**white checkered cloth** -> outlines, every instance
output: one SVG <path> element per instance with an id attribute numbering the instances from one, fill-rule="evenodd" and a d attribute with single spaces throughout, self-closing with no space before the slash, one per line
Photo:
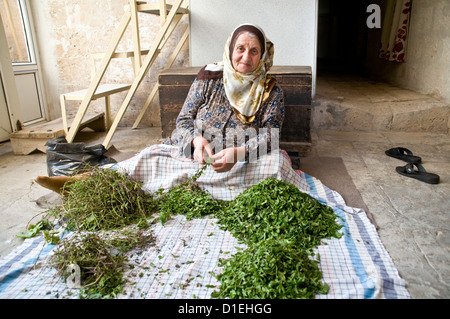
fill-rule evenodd
<path id="1" fill-rule="evenodd" d="M 249 187 L 269 177 L 280 179 L 295 185 L 302 191 L 331 207 L 342 220 L 342 238 L 327 240 L 315 250 L 321 255 L 319 266 L 323 273 L 323 281 L 330 286 L 328 294 L 315 296 L 323 299 L 356 298 L 360 299 L 381 298 L 410 298 L 404 282 L 382 244 L 376 231 L 363 210 L 346 206 L 341 196 L 324 185 L 317 179 L 302 172 L 293 170 L 288 157 L 284 152 L 276 152 L 259 159 L 258 163 L 237 163 L 229 173 L 215 173 L 209 166 L 198 180 L 200 186 L 215 198 L 230 200 Z M 117 298 L 211 298 L 211 293 L 221 285 L 213 275 L 220 273 L 219 259 L 231 257 L 239 248 L 246 248 L 228 232 L 220 229 L 216 219 L 209 217 L 187 221 L 184 216 L 177 216 L 163 224 L 157 223 L 152 230 L 156 240 L 155 245 L 141 252 L 130 255 L 130 262 L 134 265 L 125 273 L 130 282 L 125 287 L 126 292 Z M 56 274 L 56 270 L 47 266 L 46 262 L 55 246 L 46 244 L 42 237 L 25 240 L 24 244 L 0 261 L 0 298 L 78 298 L 78 289 L 69 287 Z M 144 150 L 132 158 L 117 164 L 116 169 L 123 170 L 136 179 L 144 181 L 146 190 L 154 192 L 162 187 L 167 189 L 185 181 L 200 168 L 200 164 L 173 156 L 174 147 L 165 145 L 155 145 Z"/>

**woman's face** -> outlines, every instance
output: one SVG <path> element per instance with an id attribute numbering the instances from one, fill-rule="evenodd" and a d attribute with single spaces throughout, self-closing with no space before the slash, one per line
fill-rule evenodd
<path id="1" fill-rule="evenodd" d="M 232 63 L 235 70 L 242 73 L 251 73 L 256 69 L 261 58 L 261 46 L 257 38 L 244 33 L 237 37 L 235 44 L 232 54 Z"/>

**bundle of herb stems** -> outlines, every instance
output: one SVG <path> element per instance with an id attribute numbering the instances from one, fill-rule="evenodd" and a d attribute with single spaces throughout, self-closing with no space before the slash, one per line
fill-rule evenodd
<path id="1" fill-rule="evenodd" d="M 71 183 L 66 183 L 64 191 L 66 195 L 61 206 L 54 210 L 58 219 L 65 223 L 67 229 L 74 232 L 74 236 L 69 236 L 60 243 L 50 260 L 50 264 L 58 270 L 58 274 L 66 279 L 71 275 L 66 273 L 69 265 L 77 265 L 80 269 L 81 285 L 80 298 L 112 298 L 123 292 L 122 288 L 126 281 L 123 277 L 127 259 L 126 254 L 133 249 L 153 243 L 153 234 L 148 229 L 151 222 L 151 215 L 156 211 L 157 205 L 152 195 L 142 190 L 142 184 L 133 180 L 127 175 L 111 169 L 102 169 L 93 167 L 88 175 Z"/>
<path id="2" fill-rule="evenodd" d="M 66 184 L 65 189 L 67 196 L 62 206 L 63 214 L 64 218 L 68 221 L 68 227 L 80 231 L 91 231 L 115 229 L 128 225 L 136 223 L 145 224 L 146 219 L 155 212 L 156 204 L 152 195 L 142 190 L 142 183 L 134 181 L 126 174 L 116 171 L 117 170 L 93 168 L 91 173 L 85 178 L 74 181 L 76 182 Z"/>

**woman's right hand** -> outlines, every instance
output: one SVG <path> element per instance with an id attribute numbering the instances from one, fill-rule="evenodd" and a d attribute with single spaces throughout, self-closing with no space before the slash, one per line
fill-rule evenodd
<path id="1" fill-rule="evenodd" d="M 193 155 L 194 161 L 195 161 L 201 164 L 205 164 L 205 157 L 207 158 L 208 158 L 214 155 L 211 147 L 208 141 L 202 136 L 197 136 L 193 141 L 194 151 Z M 206 152 L 206 156 L 205 156 L 205 152 Z"/>

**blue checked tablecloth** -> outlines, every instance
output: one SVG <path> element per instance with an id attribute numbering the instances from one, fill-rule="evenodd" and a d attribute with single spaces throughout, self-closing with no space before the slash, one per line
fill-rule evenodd
<path id="1" fill-rule="evenodd" d="M 269 177 L 281 179 L 295 185 L 302 191 L 331 207 L 341 219 L 343 238 L 327 240 L 317 248 L 320 258 L 320 268 L 323 273 L 323 279 L 330 287 L 328 294 L 315 296 L 320 299 L 357 298 L 410 298 L 403 279 L 399 275 L 397 270 L 373 226 L 362 209 L 347 206 L 340 195 L 323 184 L 317 179 L 302 172 L 293 170 L 287 155 L 281 151 L 260 158 L 257 163 L 238 162 L 230 172 L 217 174 L 209 166 L 198 180 L 202 188 L 218 199 L 231 200 L 246 189 Z M 129 260 L 134 265 L 125 273 L 129 281 L 125 288 L 126 293 L 117 298 L 211 298 L 211 293 L 221 285 L 212 274 L 220 272 L 219 259 L 231 257 L 239 248 L 246 248 L 228 232 L 220 229 L 216 219 L 209 217 L 187 221 L 184 216 L 177 216 L 163 224 L 154 224 L 152 231 L 156 239 L 155 245 L 143 251 L 131 253 Z M 56 270 L 48 266 L 47 261 L 56 245 L 46 244 L 42 236 L 29 239 L 0 262 L 0 298 L 78 298 L 78 289 L 70 287 L 56 275 Z M 202 166 L 189 160 L 177 158 L 174 147 L 163 145 L 154 145 L 137 154 L 131 159 L 118 163 L 115 168 L 126 172 L 136 179 L 144 181 L 144 188 L 153 193 L 161 187 L 167 189 L 185 181 Z"/>

